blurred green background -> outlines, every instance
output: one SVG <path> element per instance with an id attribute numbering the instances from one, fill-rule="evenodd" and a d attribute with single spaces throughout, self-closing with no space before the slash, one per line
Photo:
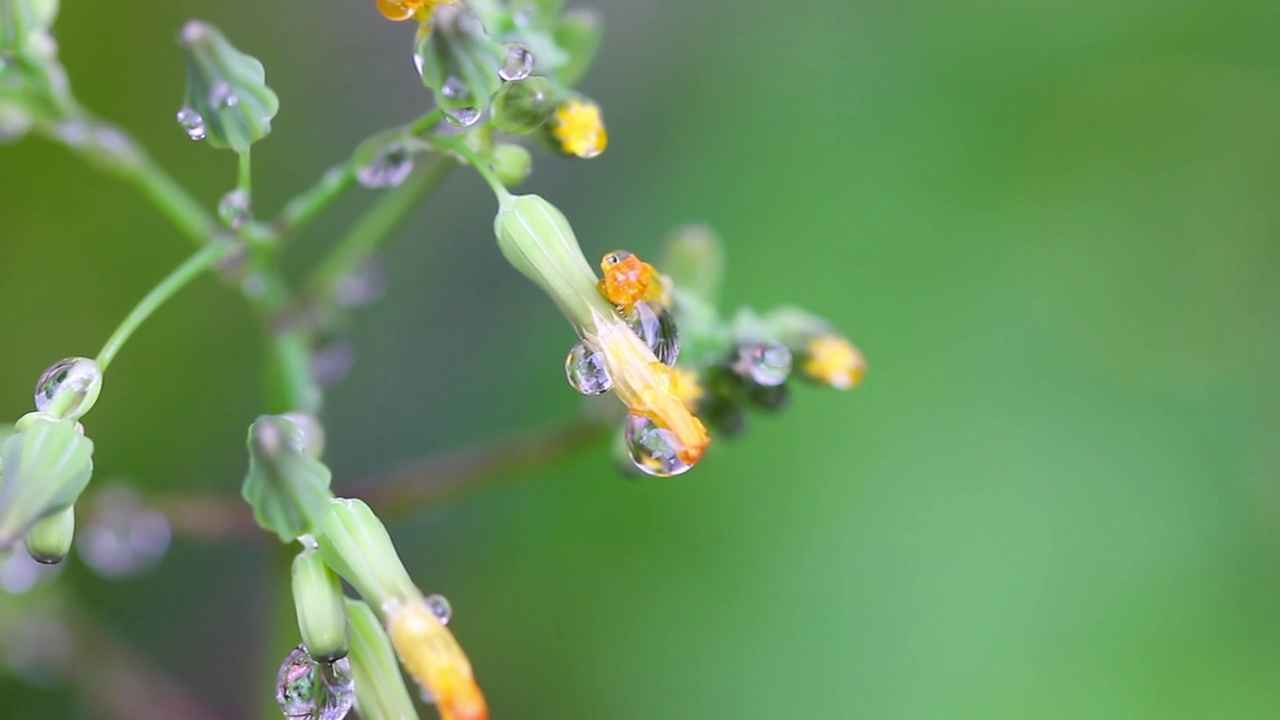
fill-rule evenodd
<path id="1" fill-rule="evenodd" d="M 781 417 L 756 417 L 747 436 L 724 443 L 691 475 L 636 484 L 619 480 L 603 447 L 554 468 L 396 524 L 392 531 L 419 584 L 454 601 L 456 630 L 499 718 L 1268 718 L 1280 716 L 1280 9 L 1275 0 L 900 3 L 887 0 L 669 3 L 602 0 L 608 41 L 584 88 L 604 106 L 612 145 L 591 163 L 539 157 L 532 188 L 571 217 L 589 257 L 619 246 L 650 254 L 669 227 L 692 220 L 714 224 L 729 244 L 728 302 L 763 308 L 794 302 L 827 315 L 865 351 L 872 367 L 865 386 L 849 394 L 802 389 Z M 340 480 L 572 416 L 580 407 L 560 368 L 573 334 L 551 304 L 502 263 L 491 236 L 492 199 L 472 175 L 460 172 L 389 247 L 390 292 L 352 327 L 357 366 L 327 397 L 330 458 Z M 283 104 L 271 137 L 254 152 L 259 207 L 274 210 L 371 131 L 417 116 L 429 101 L 409 62 L 410 26 L 385 22 L 368 2 L 65 0 L 57 35 L 76 91 L 86 104 L 131 130 L 210 205 L 234 182 L 232 159 L 188 140 L 173 121 L 184 81 L 175 35 L 187 17 L 205 17 L 264 63 Z M 89 171 L 61 148 L 33 140 L 0 149 L 0 418 L 28 411 L 35 377 L 57 357 L 92 353 L 133 303 L 189 250 L 187 243 L 129 188 Z M 99 478 L 128 477 L 142 488 L 236 493 L 246 464 L 243 436 L 259 405 L 259 339 L 241 299 L 208 277 L 162 310 L 120 355 L 92 417 Z M 268 687 L 261 649 L 270 619 L 263 543 L 177 544 L 155 572 L 119 583 L 96 578 L 75 560 L 57 582 L 100 620 L 227 717 L 246 717 Z M 0 716 L 102 717 L 63 688 L 0 680 Z M 362 189 L 318 223 L 289 259 L 304 269 L 374 194 Z"/>

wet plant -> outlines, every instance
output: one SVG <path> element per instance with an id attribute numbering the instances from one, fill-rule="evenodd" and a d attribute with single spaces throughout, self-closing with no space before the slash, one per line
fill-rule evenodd
<path id="1" fill-rule="evenodd" d="M 155 566 L 175 531 L 208 538 L 249 531 L 273 534 L 293 556 L 289 571 L 298 643 L 281 661 L 274 697 L 283 716 L 338 720 L 353 710 L 368 719 L 417 717 L 419 696 L 446 719 L 473 720 L 489 717 L 478 675 L 449 627 L 453 611 L 445 597 L 422 592 L 405 569 L 383 521 L 388 513 L 410 511 L 422 493 L 392 483 L 361 498 L 335 497 L 325 456 L 321 382 L 336 380 L 346 362 L 339 338 L 343 313 L 378 296 L 381 279 L 372 255 L 406 217 L 458 167 L 478 172 L 494 195 L 496 247 L 516 271 L 538 286 L 565 317 L 576 337 L 564 359 L 568 385 L 584 395 L 614 395 L 616 412 L 587 415 L 579 422 L 488 453 L 452 479 L 458 486 L 504 471 L 506 459 L 553 461 L 609 432 L 616 438 L 617 464 L 627 475 L 668 477 L 687 472 L 705 461 L 720 438 L 742 432 L 746 410 L 778 411 L 796 380 L 847 390 L 859 384 L 866 367 L 858 350 L 821 318 L 798 309 L 723 311 L 718 294 L 724 267 L 722 244 L 708 228 L 687 227 L 674 231 L 655 265 L 626 250 L 613 250 L 594 264 L 584 257 L 568 218 L 546 198 L 511 192 L 532 170 L 531 146 L 571 158 L 594 159 L 609 147 L 602 109 L 575 88 L 600 46 L 601 19 L 589 10 L 565 11 L 558 2 L 376 0 L 382 16 L 414 27 L 405 44 L 423 82 L 423 116 L 372 136 L 274 215 L 255 205 L 252 148 L 269 136 L 280 102 L 261 63 L 207 23 L 191 20 L 177 36 L 186 61 L 187 85 L 174 120 L 191 140 L 234 156 L 237 180 L 213 209 L 195 200 L 123 130 L 98 117 L 76 99 L 52 38 L 57 0 L 0 0 L 0 129 L 10 141 L 33 135 L 63 145 L 95 166 L 136 186 L 196 246 L 191 256 L 155 285 L 110 335 L 96 356 L 58 359 L 36 381 L 32 410 L 0 433 L 0 551 L 7 555 L 0 581 L 13 594 L 39 582 L 34 563 L 57 566 L 78 542 L 82 561 L 105 577 L 123 577 Z M 196 277 L 215 272 L 255 310 L 267 338 L 268 402 L 247 430 L 247 468 L 240 500 L 141 496 L 123 484 L 93 481 L 92 411 L 116 357 L 151 314 Z M 279 270 L 282 248 L 355 184 L 385 193 L 297 288 Z"/>

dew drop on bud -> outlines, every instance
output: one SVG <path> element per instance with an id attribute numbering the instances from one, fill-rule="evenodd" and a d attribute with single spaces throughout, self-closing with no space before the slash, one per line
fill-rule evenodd
<path id="1" fill-rule="evenodd" d="M 48 368 L 38 380 L 34 396 L 36 411 L 49 413 L 60 418 L 74 418 L 82 415 L 89 410 L 96 401 L 102 385 L 102 374 L 98 365 L 94 360 L 81 357 L 71 357 L 59 361 Z"/>
<path id="2" fill-rule="evenodd" d="M 398 186 L 404 182 L 414 168 L 414 162 L 410 153 L 404 148 L 396 147 L 378 155 L 373 161 L 357 169 L 356 174 L 357 181 L 364 187 L 374 189 L 389 188 Z"/>
<path id="3" fill-rule="evenodd" d="M 428 608 L 437 618 L 441 623 L 447 625 L 450 621 L 452 614 L 451 604 L 445 596 L 438 594 L 433 594 L 426 597 L 425 601 Z"/>
<path id="4" fill-rule="evenodd" d="M 459 99 L 465 96 L 468 91 L 468 87 L 465 81 L 458 77 L 450 75 L 445 81 L 439 90 L 444 97 L 451 99 Z"/>
<path id="5" fill-rule="evenodd" d="M 658 305 L 643 301 L 637 301 L 626 318 L 634 332 L 644 341 L 660 362 L 670 367 L 676 364 L 680 349 L 678 333 L 674 318 L 668 310 Z"/>
<path id="6" fill-rule="evenodd" d="M 251 216 L 250 199 L 249 195 L 245 190 L 238 188 L 225 194 L 221 199 L 218 205 L 217 210 L 220 219 L 231 229 L 239 229 Z"/>
<path id="7" fill-rule="evenodd" d="M 445 109 L 444 114 L 447 121 L 451 124 L 460 127 L 467 127 L 473 125 L 478 121 L 483 113 L 480 109 L 473 107 Z"/>
<path id="8" fill-rule="evenodd" d="M 219 80 L 213 83 L 208 93 L 208 102 L 210 106 L 216 109 L 227 109 L 238 105 L 239 99 L 235 94 L 231 86 L 228 82 Z"/>
<path id="9" fill-rule="evenodd" d="M 508 82 L 516 82 L 527 78 L 532 72 L 535 60 L 533 54 L 525 47 L 517 43 L 510 43 L 505 46 L 505 55 L 498 73 L 501 79 Z"/>
<path id="10" fill-rule="evenodd" d="M 206 130 L 204 120 L 200 113 L 190 108 L 182 108 L 176 115 L 176 119 L 185 131 L 189 138 L 195 141 L 203 140 L 206 135 Z"/>
<path id="11" fill-rule="evenodd" d="M 783 384 L 789 376 L 792 365 L 792 356 L 788 348 L 782 344 L 770 342 L 744 345 L 738 348 L 736 357 L 731 366 L 735 373 L 761 386 L 771 387 Z"/>
<path id="12" fill-rule="evenodd" d="M 578 342 L 571 350 L 566 359 L 565 366 L 568 382 L 576 390 L 585 395 L 600 395 L 610 390 L 613 383 L 605 367 L 602 354 L 589 348 L 583 342 Z"/>
<path id="13" fill-rule="evenodd" d="M 355 700 L 354 681 L 348 660 L 343 658 L 331 663 L 320 662 L 311 657 L 303 645 L 299 645 L 291 651 L 282 664 L 277 677 L 276 698 L 285 718 L 305 718 L 315 720 L 343 720 L 351 710 Z"/>
<path id="14" fill-rule="evenodd" d="M 693 466 L 678 457 L 682 447 L 672 431 L 660 427 L 648 417 L 637 414 L 630 414 L 624 422 L 623 435 L 628 451 L 636 468 L 649 475 L 663 477 L 678 475 L 687 471 Z"/>

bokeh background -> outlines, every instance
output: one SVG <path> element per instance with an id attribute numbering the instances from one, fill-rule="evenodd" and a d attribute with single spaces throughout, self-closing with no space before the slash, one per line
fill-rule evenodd
<path id="1" fill-rule="evenodd" d="M 754 418 L 749 434 L 719 447 L 693 474 L 635 484 L 618 479 L 605 447 L 392 526 L 418 583 L 453 600 L 455 624 L 498 718 L 1272 718 L 1280 715 L 1280 7 L 1272 0 L 1080 0 L 1076 2 L 826 0 L 668 3 L 601 0 L 608 41 L 584 88 L 605 107 L 612 146 L 591 163 L 539 157 L 531 188 L 555 201 L 573 220 L 589 257 L 619 246 L 650 254 L 670 227 L 693 220 L 712 223 L 729 245 L 728 303 L 766 308 L 792 302 L 826 314 L 864 349 L 872 368 L 865 386 L 849 394 L 800 388 L 785 414 Z M 483 443 L 580 412 L 560 368 L 573 334 L 548 301 L 502 263 L 491 236 L 492 199 L 473 176 L 459 172 L 388 249 L 389 293 L 351 328 L 358 363 L 326 400 L 331 462 L 339 482 L 413 458 Z M 130 129 L 210 205 L 234 182 L 231 157 L 189 141 L 173 121 L 184 80 L 175 34 L 189 16 L 209 19 L 264 63 L 283 104 L 271 137 L 255 150 L 259 207 L 274 210 L 371 131 L 417 116 L 429 102 L 409 61 L 410 27 L 384 21 L 368 2 L 65 0 L 57 35 L 76 90 L 86 104 Z M 0 150 L 0 417 L 26 413 L 35 376 L 59 356 L 92 353 L 133 303 L 189 249 L 133 190 L 89 171 L 61 148 L 31 139 Z M 91 418 L 100 478 L 123 477 L 148 490 L 236 493 L 245 467 L 244 434 L 260 403 L 259 339 L 240 297 L 206 277 L 158 314 L 122 353 Z M 150 575 L 113 583 L 70 561 L 58 590 L 229 719 L 261 707 L 273 670 L 262 659 L 270 618 L 268 540 L 177 545 Z M 105 717 L 59 684 L 0 679 L 0 717 Z M 327 246 L 374 194 L 361 189 L 314 227 L 289 256 L 298 271 Z"/>

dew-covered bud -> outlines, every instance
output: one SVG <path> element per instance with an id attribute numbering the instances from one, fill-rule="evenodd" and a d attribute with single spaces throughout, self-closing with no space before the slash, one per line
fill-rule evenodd
<path id="1" fill-rule="evenodd" d="M 81 433 L 74 420 L 57 418 L 43 413 L 29 413 L 16 423 L 17 433 L 6 439 L 0 449 L 0 537 L 0 549 L 10 547 L 39 521 L 71 506 L 86 487 L 92 474 L 93 443 Z"/>
<path id="2" fill-rule="evenodd" d="M 69 506 L 63 510 L 55 513 L 35 523 L 24 538 L 25 547 L 32 558 L 41 564 L 58 564 L 70 553 L 75 528 L 74 507 Z"/>
<path id="3" fill-rule="evenodd" d="M 316 534 L 319 552 L 325 563 L 349 583 L 367 600 L 380 606 L 386 602 L 418 596 L 419 592 L 406 571 L 383 524 L 365 503 L 357 499 L 333 499 Z"/>
<path id="4" fill-rule="evenodd" d="M 363 601 L 346 599 L 346 609 L 350 622 L 350 650 L 347 657 L 356 686 L 356 709 L 363 720 L 398 720 L 417 717 L 415 707 L 403 680 L 391 642 L 373 610 Z"/>
<path id="5" fill-rule="evenodd" d="M 485 720 L 489 717 L 486 701 L 475 680 L 469 660 L 453 635 L 422 598 L 418 597 L 402 603 L 394 603 L 383 609 L 388 634 L 406 672 L 427 692 L 433 697 L 443 720 Z"/>
<path id="6" fill-rule="evenodd" d="M 510 188 L 518 185 L 528 178 L 532 170 L 532 157 L 529 151 L 525 147 L 515 144 L 505 143 L 496 145 L 490 151 L 489 159 L 494 173 L 504 186 Z"/>
<path id="7" fill-rule="evenodd" d="M 549 133 L 554 146 L 563 153 L 580 158 L 587 159 L 596 157 L 606 150 L 608 142 L 608 137 L 599 106 L 589 100 L 582 98 L 574 98 L 561 104 L 545 127 Z"/>
<path id="8" fill-rule="evenodd" d="M 323 445 L 322 436 L 317 438 L 314 429 L 311 435 L 289 416 L 264 416 L 259 417 L 251 426 L 248 434 L 249 466 L 242 488 L 242 495 L 253 509 L 255 518 L 260 526 L 277 534 L 282 541 L 289 542 L 305 534 L 313 533 L 329 509 L 331 472 L 315 455 L 316 441 Z"/>
<path id="9" fill-rule="evenodd" d="M 71 357 L 59 361 L 48 368 L 37 381 L 34 398 L 36 410 L 59 418 L 76 419 L 82 416 L 92 408 L 101 392 L 103 375 L 96 361 L 81 357 Z"/>
<path id="10" fill-rule="evenodd" d="M 567 59 L 557 70 L 557 79 L 566 86 L 572 87 L 577 84 L 590 68 L 594 61 L 600 47 L 603 29 L 600 13 L 588 8 L 578 8 L 565 14 L 556 29 L 554 35 L 556 43 L 567 55 Z"/>
<path id="11" fill-rule="evenodd" d="M 796 356 L 797 367 L 806 379 L 838 389 L 851 389 L 861 382 L 866 372 L 867 366 L 864 356 L 850 341 L 838 333 L 824 320 L 801 309 L 788 307 L 776 310 L 763 319 Z"/>
<path id="12" fill-rule="evenodd" d="M 342 589 L 338 578 L 327 566 L 314 548 L 307 548 L 295 557 L 292 567 L 292 591 L 301 638 L 310 654 L 321 661 L 331 662 L 346 655 L 348 651 L 347 622 Z"/>
<path id="13" fill-rule="evenodd" d="M 479 18 L 469 10 L 450 4 L 440 4 L 431 14 L 431 31 L 419 41 L 415 55 L 424 84 L 433 91 L 436 103 L 444 112 L 447 119 L 455 125 L 466 126 L 473 124 L 489 106 L 491 100 L 504 83 L 499 74 L 506 53 L 504 48 L 489 36 Z"/>
<path id="14" fill-rule="evenodd" d="M 525 135 L 534 131 L 541 127 L 553 116 L 561 102 L 561 95 L 554 84 L 545 77 L 535 76 L 520 81 L 506 84 L 494 98 L 493 107 L 493 115 L 494 123 L 500 131 L 513 135 Z"/>
<path id="15" fill-rule="evenodd" d="M 187 23 L 180 34 L 180 43 L 186 55 L 187 65 L 187 86 L 183 108 L 177 114 L 178 121 L 193 140 L 208 139 L 209 144 L 218 148 L 228 148 L 242 154 L 248 151 L 251 145 L 267 136 L 271 129 L 271 121 L 279 110 L 278 96 L 265 84 L 265 71 L 261 61 L 236 49 L 215 27 L 195 20 Z"/>

